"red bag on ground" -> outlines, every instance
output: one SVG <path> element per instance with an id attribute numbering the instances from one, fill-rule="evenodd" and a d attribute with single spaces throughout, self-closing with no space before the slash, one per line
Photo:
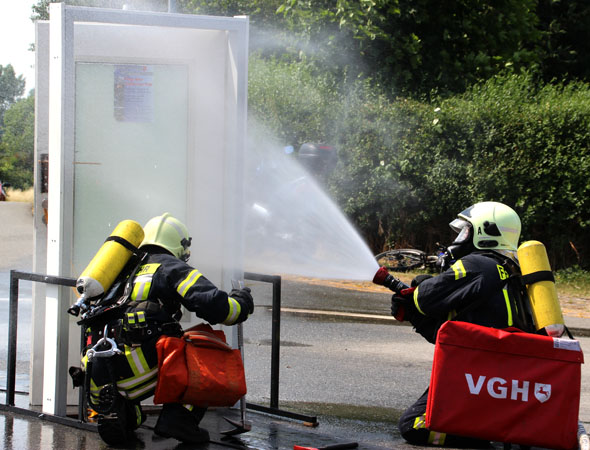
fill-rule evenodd
<path id="1" fill-rule="evenodd" d="M 154 396 L 154 404 L 169 403 L 185 403 L 202 407 L 217 406 L 233 406 L 246 392 L 246 386 L 243 362 L 239 350 L 233 349 L 227 344 L 224 332 L 220 330 L 214 330 L 209 325 L 201 324 L 186 331 L 182 338 L 163 336 L 159 339 L 156 345 L 158 356 L 158 381 Z"/>
<path id="2" fill-rule="evenodd" d="M 458 321 L 448 321 L 440 328 L 436 344 L 426 414 L 426 427 L 435 431 L 501 442 L 567 450 L 577 448 L 577 430 L 580 396 L 582 352 L 578 341 L 525 333 L 515 328 L 500 330 Z"/>
<path id="3" fill-rule="evenodd" d="M 154 395 L 154 403 L 158 404 L 169 403 L 176 403 L 181 398 L 185 391 L 188 383 L 188 372 L 186 362 L 185 353 L 186 341 L 181 338 L 162 336 L 157 340 L 156 347 L 158 358 L 158 380 Z"/>

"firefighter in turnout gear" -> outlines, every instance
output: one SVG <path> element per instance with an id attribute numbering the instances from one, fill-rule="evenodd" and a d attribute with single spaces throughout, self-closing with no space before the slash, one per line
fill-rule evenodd
<path id="1" fill-rule="evenodd" d="M 431 343 L 435 343 L 438 328 L 447 320 L 458 320 L 495 328 L 517 327 L 532 332 L 530 314 L 522 300 L 520 282 L 510 282 L 520 273 L 516 255 L 521 228 L 521 222 L 516 212 L 504 204 L 495 202 L 480 202 L 459 213 L 457 218 L 450 223 L 451 228 L 459 234 L 446 251 L 446 270 L 436 276 L 420 276 L 412 281 L 412 288 L 404 290 L 404 295 L 394 295 L 392 299 L 392 313 L 396 318 L 409 321 L 418 333 Z M 417 445 L 435 445 L 459 447 L 488 447 L 490 442 L 465 437 L 448 435 L 425 428 L 425 417 L 428 389 L 401 417 L 399 423 L 400 434 L 410 443 Z"/>
<path id="2" fill-rule="evenodd" d="M 139 247 L 142 258 L 126 281 L 121 306 L 108 322 L 109 329 L 114 330 L 114 338 L 121 353 L 109 358 L 93 358 L 92 367 L 86 367 L 90 381 L 90 405 L 99 412 L 98 429 L 101 438 L 107 443 L 113 445 L 123 444 L 135 438 L 133 432 L 145 419 L 139 402 L 153 395 L 158 379 L 158 365 L 156 343 L 160 336 L 165 335 L 180 337 L 184 333 L 179 323 L 182 306 L 211 324 L 233 325 L 245 321 L 255 308 L 249 288 L 232 290 L 229 294 L 219 289 L 200 272 L 187 264 L 190 254 L 191 239 L 184 224 L 169 214 L 165 213 L 148 221 L 144 228 L 145 236 Z M 206 430 L 199 428 L 199 424 L 207 409 L 181 404 L 164 404 L 154 430 L 157 435 L 176 439 L 185 443 L 208 442 L 209 436 Z M 100 336 L 101 327 L 90 327 L 90 342 L 95 343 Z"/>

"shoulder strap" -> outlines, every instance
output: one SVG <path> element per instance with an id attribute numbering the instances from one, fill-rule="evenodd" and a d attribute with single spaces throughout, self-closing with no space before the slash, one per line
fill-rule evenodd
<path id="1" fill-rule="evenodd" d="M 491 258 L 498 262 L 509 275 L 507 282 L 508 294 L 511 309 L 517 313 L 513 318 L 515 327 L 527 332 L 534 332 L 535 330 L 526 289 L 520 269 L 519 265 L 512 259 L 502 254 L 490 251 L 478 252 L 478 253 Z M 467 313 L 479 307 L 484 302 L 484 297 L 473 302 L 460 311 L 452 320 L 458 320 Z"/>
<path id="2" fill-rule="evenodd" d="M 117 305 L 123 306 L 129 303 L 130 298 L 133 288 L 133 282 L 139 269 L 146 261 L 149 255 L 145 251 L 138 254 L 134 254 L 135 257 L 137 255 L 135 262 L 131 264 L 132 270 L 127 271 L 127 279 L 123 293 L 117 301 Z"/>
<path id="3" fill-rule="evenodd" d="M 106 242 L 110 241 L 114 241 L 118 243 L 127 249 L 133 252 L 133 253 L 137 253 L 138 252 L 138 248 L 125 239 L 119 236 L 115 236 L 111 235 L 112 236 L 107 237 L 105 241 Z"/>
<path id="4" fill-rule="evenodd" d="M 485 254 L 493 258 L 501 264 L 504 269 L 509 275 L 507 285 L 509 296 L 511 309 L 517 313 L 514 318 L 515 326 L 524 331 L 534 333 L 535 328 L 524 278 L 521 272 L 520 267 L 516 261 L 502 254 L 494 252 L 490 252 Z"/>

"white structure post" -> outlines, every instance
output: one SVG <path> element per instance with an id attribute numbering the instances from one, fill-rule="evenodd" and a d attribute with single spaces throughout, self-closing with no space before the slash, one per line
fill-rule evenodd
<path id="1" fill-rule="evenodd" d="M 144 224 L 151 217 L 168 212 L 186 223 L 193 238 L 191 263 L 223 289 L 231 290 L 230 279 L 242 276 L 242 206 L 243 164 L 246 141 L 248 23 L 247 17 L 231 18 L 75 7 L 58 3 L 50 5 L 49 38 L 49 90 L 46 113 L 43 103 L 38 105 L 38 149 L 43 147 L 42 125 L 48 119 L 49 187 L 49 217 L 47 233 L 47 274 L 75 278 L 80 274 L 107 237 L 121 220 L 132 219 Z M 78 401 L 67 372 L 68 365 L 79 365 L 79 326 L 66 312 L 76 295 L 71 288 L 47 286 L 42 405 L 45 413 L 64 415 L 66 406 Z M 38 257 L 43 249 L 43 233 L 37 233 Z M 41 382 L 35 370 L 31 384 Z M 33 330 L 42 319 L 35 314 Z"/>

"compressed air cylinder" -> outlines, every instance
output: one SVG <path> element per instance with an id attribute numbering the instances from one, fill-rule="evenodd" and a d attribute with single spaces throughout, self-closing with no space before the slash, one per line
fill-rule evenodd
<path id="1" fill-rule="evenodd" d="M 558 337 L 562 335 L 565 329 L 564 322 L 550 265 L 545 247 L 540 241 L 526 241 L 518 248 L 517 252 L 522 274 L 526 285 L 533 317 L 537 330 L 545 329 L 549 336 Z"/>
<path id="2" fill-rule="evenodd" d="M 132 220 L 124 220 L 118 224 L 77 280 L 76 287 L 79 293 L 84 295 L 88 298 L 94 298 L 103 294 L 108 290 L 123 268 L 127 264 L 133 253 L 133 248 L 137 248 L 143 240 L 144 236 L 144 231 L 140 224 Z"/>

